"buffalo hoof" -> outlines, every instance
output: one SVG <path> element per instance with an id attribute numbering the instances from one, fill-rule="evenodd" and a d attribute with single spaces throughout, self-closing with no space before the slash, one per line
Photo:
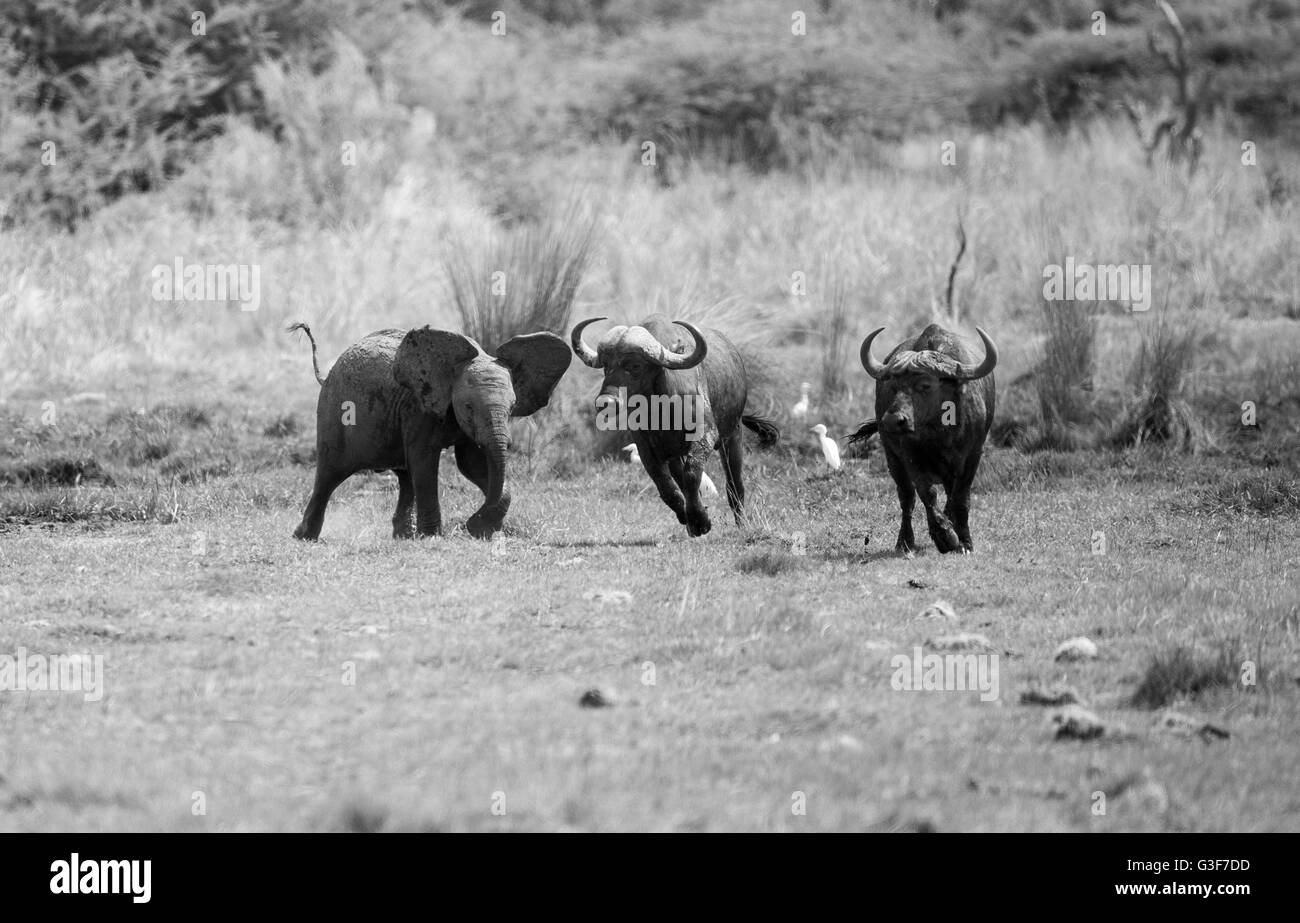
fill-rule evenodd
<path id="1" fill-rule="evenodd" d="M 686 524 L 688 533 L 691 537 L 697 537 L 707 534 L 711 529 L 711 521 L 707 514 L 702 511 L 697 515 L 688 517 Z"/>
<path id="2" fill-rule="evenodd" d="M 936 547 L 940 553 L 965 553 L 965 549 L 956 536 L 955 533 L 947 530 L 936 530 L 931 533 L 931 537 Z"/>
<path id="3" fill-rule="evenodd" d="M 476 513 L 467 522 L 466 527 L 468 532 L 477 539 L 490 540 L 494 534 L 502 530 L 502 521 L 482 516 Z"/>

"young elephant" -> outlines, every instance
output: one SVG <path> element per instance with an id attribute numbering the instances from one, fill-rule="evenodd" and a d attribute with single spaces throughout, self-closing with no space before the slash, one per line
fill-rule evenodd
<path id="1" fill-rule="evenodd" d="M 744 503 L 742 423 L 759 434 L 761 446 L 775 444 L 780 434 L 771 422 L 745 411 L 748 394 L 748 376 L 741 354 L 720 331 L 701 329 L 656 313 L 638 325 L 610 327 L 595 350 L 582 340 L 583 329 L 604 318 L 585 319 L 570 332 L 573 351 L 587 366 L 604 370 L 604 381 L 595 405 L 601 414 L 617 408 L 626 423 L 643 465 L 662 498 L 693 537 L 709 533 L 712 523 L 700 494 L 705 459 L 715 448 L 721 456 L 728 501 L 738 526 L 744 526 Z M 659 419 L 667 411 L 668 421 Z"/>
<path id="2" fill-rule="evenodd" d="M 321 388 L 317 411 L 317 468 L 314 489 L 294 537 L 314 540 L 320 535 L 326 506 L 334 489 L 348 477 L 361 470 L 392 470 L 398 476 L 399 494 L 392 525 L 394 538 L 411 537 L 411 506 L 416 508 L 416 529 L 419 535 L 440 534 L 442 525 L 438 494 L 439 460 L 443 449 L 453 446 L 458 469 L 485 494 L 484 504 L 468 519 L 467 530 L 477 538 L 488 538 L 501 529 L 511 498 L 504 488 L 510 417 L 528 416 L 546 405 L 572 358 L 562 338 L 547 332 L 516 336 L 501 346 L 494 358 L 466 335 L 424 327 L 408 331 L 389 329 L 368 335 L 341 355 L 325 380 L 320 378 L 314 339 L 305 324 L 289 327 L 306 331 L 312 343 L 313 366 Z"/>

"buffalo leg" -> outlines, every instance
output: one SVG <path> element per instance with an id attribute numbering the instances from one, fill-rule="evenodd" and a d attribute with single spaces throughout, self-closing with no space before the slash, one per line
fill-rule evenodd
<path id="1" fill-rule="evenodd" d="M 411 518 L 414 500 L 414 491 L 409 471 L 397 468 L 394 472 L 398 478 L 399 492 L 396 509 L 393 518 L 393 537 L 397 539 L 412 538 L 412 527 Z"/>
<path id="2" fill-rule="evenodd" d="M 895 548 L 896 553 L 909 554 L 915 551 L 915 541 L 912 524 L 912 519 L 916 497 L 915 488 L 904 463 L 893 453 L 887 450 L 885 454 L 888 469 L 896 485 L 901 513 L 901 522 Z"/>
<path id="3" fill-rule="evenodd" d="M 642 453 L 643 466 L 655 485 L 663 502 L 673 511 L 682 524 L 687 524 L 687 505 L 679 486 L 670 473 L 668 462 L 664 460 L 652 459 L 649 453 Z"/>
<path id="4" fill-rule="evenodd" d="M 973 543 L 971 539 L 968 522 L 970 490 L 980 461 L 981 453 L 977 453 L 968 461 L 966 466 L 956 479 L 951 489 L 948 502 L 949 508 L 948 513 L 954 524 L 956 532 L 964 549 L 968 552 L 973 551 Z"/>
<path id="5" fill-rule="evenodd" d="M 940 500 L 941 486 L 937 479 L 927 474 L 916 477 L 916 490 L 926 510 L 928 529 L 929 533 L 937 549 L 942 553 L 964 550 L 949 518 L 941 511 Z"/>
<path id="6" fill-rule="evenodd" d="M 719 452 L 722 462 L 728 503 L 732 511 L 738 527 L 744 528 L 744 507 L 745 491 L 742 472 L 743 464 L 743 440 L 741 430 L 738 426 L 736 431 L 719 445 Z"/>
<path id="7" fill-rule="evenodd" d="M 340 476 L 326 465 L 321 463 L 317 469 L 313 491 L 305 509 L 302 521 L 293 533 L 295 538 L 309 540 L 318 539 L 323 523 L 326 507 L 334 490 L 346 479 L 347 475 Z"/>
<path id="8" fill-rule="evenodd" d="M 680 487 L 684 496 L 686 518 L 685 522 L 690 536 L 694 537 L 706 534 L 711 530 L 711 522 L 706 509 L 702 503 L 699 494 L 703 468 L 700 459 L 694 456 L 669 459 L 668 468 L 673 479 Z"/>

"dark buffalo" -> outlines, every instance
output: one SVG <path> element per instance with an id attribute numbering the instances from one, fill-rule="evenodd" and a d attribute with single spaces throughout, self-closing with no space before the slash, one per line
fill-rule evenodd
<path id="1" fill-rule="evenodd" d="M 896 544 L 898 553 L 909 554 L 916 550 L 911 520 L 917 493 L 925 507 L 929 533 L 940 553 L 973 551 L 968 523 L 970 490 L 994 416 L 996 347 L 984 330 L 976 328 L 984 344 L 985 355 L 980 362 L 962 338 L 933 323 L 916 337 L 897 346 L 881 364 L 870 355 L 871 343 L 884 328 L 875 330 L 864 339 L 859 356 L 865 369 L 876 381 L 875 420 L 863 425 L 853 438 L 861 439 L 878 430 L 890 473 L 896 484 L 901 508 L 901 524 Z M 940 487 L 946 495 L 946 503 L 940 512 Z"/>
<path id="2" fill-rule="evenodd" d="M 744 526 L 744 503 L 742 423 L 758 433 L 762 445 L 774 444 L 779 434 L 774 424 L 744 411 L 748 395 L 748 377 L 740 352 L 718 331 L 672 321 L 664 315 L 653 315 L 638 325 L 611 327 L 594 350 L 582 340 L 583 328 L 604 318 L 585 319 L 571 333 L 572 350 L 587 366 L 604 370 L 604 380 L 596 404 L 600 414 L 618 408 L 620 427 L 628 429 L 644 466 L 665 502 L 693 537 L 709 532 L 712 524 L 699 492 L 706 457 L 716 448 L 721 457 L 728 501 L 738 526 Z M 659 409 L 638 423 L 633 414 Z"/>

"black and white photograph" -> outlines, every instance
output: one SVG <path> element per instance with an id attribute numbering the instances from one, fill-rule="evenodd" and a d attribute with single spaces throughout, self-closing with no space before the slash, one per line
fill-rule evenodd
<path id="1" fill-rule="evenodd" d="M 1212 872 L 1215 900 L 1250 891 L 1245 857 L 1197 850 L 1196 835 L 1300 832 L 1300 0 L 4 0 L 0 5 L 0 832 L 19 834 L 638 833 L 861 833 L 1167 834 L 1179 844 L 1092 875 L 1112 895 Z M 145 869 L 59 855 L 37 890 L 148 895 Z"/>

